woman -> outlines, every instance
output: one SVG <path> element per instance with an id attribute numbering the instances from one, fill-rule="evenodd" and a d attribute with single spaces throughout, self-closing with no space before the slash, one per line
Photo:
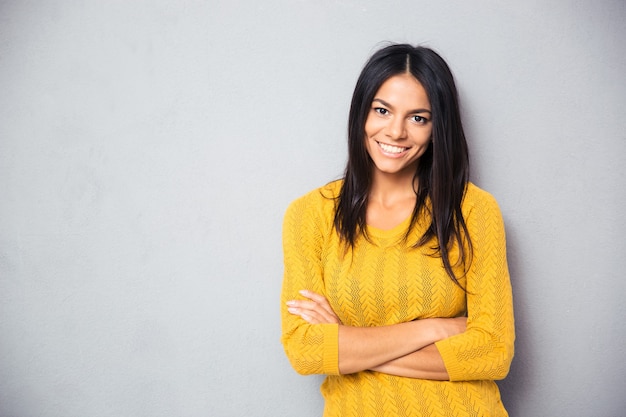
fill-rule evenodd
<path id="1" fill-rule="evenodd" d="M 333 182 L 294 201 L 286 211 L 283 234 L 285 272 L 282 293 L 282 343 L 293 366 L 300 374 L 327 374 L 321 389 L 325 400 L 324 416 L 507 416 L 494 380 L 506 377 L 513 356 L 514 328 L 511 288 L 506 260 L 504 226 L 498 206 L 493 197 L 468 181 L 468 150 L 460 118 L 456 87 L 451 72 L 441 57 L 428 48 L 392 44 L 371 56 L 356 83 L 349 116 L 349 158 L 343 180 Z"/>

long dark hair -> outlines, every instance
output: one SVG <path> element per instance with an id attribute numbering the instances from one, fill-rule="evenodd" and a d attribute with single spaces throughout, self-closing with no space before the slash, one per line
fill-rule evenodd
<path id="1" fill-rule="evenodd" d="M 358 78 L 353 95 L 349 114 L 348 135 L 348 161 L 341 190 L 337 200 L 334 221 L 336 230 L 349 247 L 353 247 L 358 236 L 362 234 L 367 238 L 366 225 L 366 212 L 372 181 L 372 161 L 367 152 L 364 127 L 375 95 L 383 83 L 392 76 L 409 73 L 424 87 L 430 102 L 432 113 L 432 139 L 427 150 L 420 158 L 415 174 L 418 186 L 416 203 L 406 237 L 416 224 L 421 214 L 430 215 L 430 225 L 414 246 L 418 247 L 431 244 L 433 255 L 441 256 L 445 270 L 454 283 L 462 287 L 452 267 L 463 265 L 464 273 L 471 261 L 472 243 L 461 210 L 461 205 L 469 179 L 469 161 L 467 144 L 461 121 L 457 91 L 452 73 L 444 60 L 435 52 L 428 48 L 403 44 L 393 44 L 378 51 L 369 59 Z M 453 263 L 450 259 L 450 250 L 456 243 L 460 255 Z"/>

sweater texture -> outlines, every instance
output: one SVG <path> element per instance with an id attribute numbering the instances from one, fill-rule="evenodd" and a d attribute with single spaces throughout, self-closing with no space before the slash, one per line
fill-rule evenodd
<path id="1" fill-rule="evenodd" d="M 440 257 L 433 254 L 432 245 L 413 248 L 430 223 L 430 218 L 421 218 L 405 240 L 410 218 L 389 231 L 367 226 L 368 239 L 360 235 L 353 249 L 346 249 L 333 225 L 336 198 L 342 185 L 342 181 L 336 181 L 311 192 L 293 202 L 287 210 L 283 226 L 284 276 L 281 299 L 282 341 L 287 356 L 295 370 L 302 374 L 327 374 L 321 388 L 325 402 L 324 417 L 446 416 L 507 416 L 495 381 L 507 375 L 513 355 L 514 331 L 512 296 L 507 263 L 503 220 L 497 203 L 491 195 L 470 183 L 463 201 L 462 210 L 472 241 L 474 251 L 467 273 L 461 277 L 463 268 L 457 269 L 457 277 L 467 292 L 455 285 L 446 273 Z M 468 316 L 466 332 L 436 343 L 451 381 L 438 381 L 401 377 L 370 371 L 340 376 L 338 366 L 338 324 L 311 324 L 288 312 L 285 304 L 286 300 L 303 298 L 297 291 L 307 289 L 324 295 L 343 324 L 351 326 L 384 326 L 426 318 Z M 451 263 L 455 263 L 458 248 L 451 248 Z"/>

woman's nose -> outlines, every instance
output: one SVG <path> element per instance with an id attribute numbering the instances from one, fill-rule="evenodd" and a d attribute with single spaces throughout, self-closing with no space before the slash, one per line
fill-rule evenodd
<path id="1" fill-rule="evenodd" d="M 406 129 L 403 119 L 395 118 L 391 120 L 390 119 L 387 131 L 388 136 L 393 139 L 403 139 L 406 135 Z"/>

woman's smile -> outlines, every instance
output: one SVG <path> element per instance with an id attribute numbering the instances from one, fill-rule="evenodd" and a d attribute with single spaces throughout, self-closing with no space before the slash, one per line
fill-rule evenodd
<path id="1" fill-rule="evenodd" d="M 411 148 L 405 147 L 401 147 L 388 144 L 376 141 L 384 154 L 389 155 L 395 157 L 399 156 Z"/>

